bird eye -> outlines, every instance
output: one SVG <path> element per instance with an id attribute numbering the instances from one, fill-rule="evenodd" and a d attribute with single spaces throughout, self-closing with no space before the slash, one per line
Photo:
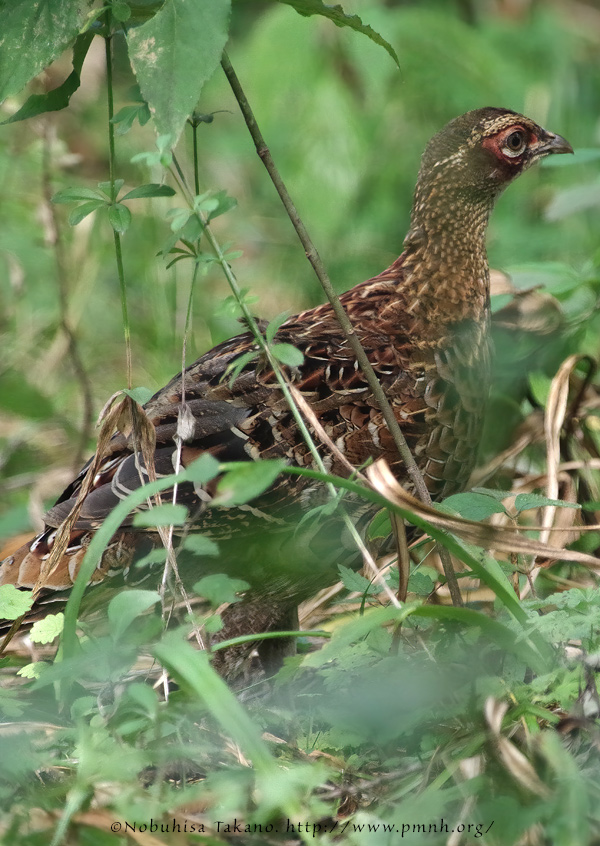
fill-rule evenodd
<path id="1" fill-rule="evenodd" d="M 515 130 L 507 136 L 504 143 L 503 150 L 509 157 L 516 157 L 524 152 L 526 145 L 526 138 L 525 133 L 521 130 Z"/>

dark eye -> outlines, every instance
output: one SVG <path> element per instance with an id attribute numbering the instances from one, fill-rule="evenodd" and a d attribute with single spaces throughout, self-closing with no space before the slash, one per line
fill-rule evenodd
<path id="1" fill-rule="evenodd" d="M 521 130 L 515 130 L 508 135 L 505 139 L 503 147 L 503 152 L 512 157 L 518 156 L 524 152 L 526 145 L 526 138 L 525 133 Z"/>

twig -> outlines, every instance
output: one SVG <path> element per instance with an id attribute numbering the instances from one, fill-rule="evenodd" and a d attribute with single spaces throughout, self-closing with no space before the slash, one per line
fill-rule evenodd
<path id="1" fill-rule="evenodd" d="M 383 389 L 351 322 L 335 291 L 316 248 L 295 206 L 270 153 L 245 93 L 226 52 L 222 56 L 221 65 L 238 103 L 257 151 L 277 191 L 314 271 L 319 280 L 371 390 L 418 495 L 425 504 L 431 504 L 431 497 L 422 475 L 410 450 Z M 453 604 L 462 605 L 462 599 L 449 553 L 440 547 L 439 552 Z"/>

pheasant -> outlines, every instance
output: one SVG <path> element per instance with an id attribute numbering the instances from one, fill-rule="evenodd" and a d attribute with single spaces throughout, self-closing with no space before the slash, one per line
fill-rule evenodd
<path id="1" fill-rule="evenodd" d="M 567 141 L 512 110 L 484 107 L 455 118 L 431 139 L 423 154 L 403 253 L 387 270 L 344 293 L 341 300 L 382 386 L 434 500 L 463 489 L 473 468 L 489 384 L 489 273 L 485 243 L 488 219 L 496 198 L 513 179 L 548 154 L 574 152 Z M 252 333 L 245 332 L 213 348 L 166 385 L 144 407 L 156 433 L 155 469 L 158 476 L 173 473 L 178 414 L 184 402 L 193 419 L 180 454 L 184 467 L 207 451 L 222 462 L 278 457 L 298 467 L 313 467 L 313 460 L 270 368 L 258 357 L 245 363 L 232 383 L 230 369 L 241 356 L 258 349 Z M 245 601 L 236 607 L 236 633 L 262 631 L 279 626 L 292 605 L 324 585 L 325 575 L 300 550 L 294 563 L 286 552 L 275 574 L 265 563 L 265 537 L 270 533 L 276 549 L 279 524 L 297 524 L 298 515 L 290 519 L 290 503 L 306 510 L 319 500 L 313 480 L 287 476 L 283 484 L 240 509 L 210 508 L 215 482 L 201 488 L 182 485 L 178 495 L 189 508 L 191 531 L 210 534 L 225 545 L 213 570 L 242 575 L 251 584 Z M 348 477 L 348 462 L 356 467 L 373 458 L 384 457 L 400 482 L 411 487 L 404 467 L 375 400 L 328 303 L 290 317 L 277 331 L 275 342 L 292 344 L 304 354 L 303 363 L 287 373 L 340 453 L 330 450 L 316 437 L 325 466 L 330 472 Z M 111 441 L 72 532 L 69 547 L 45 585 L 45 592 L 67 590 L 72 584 L 93 533 L 116 504 L 146 479 L 131 438 L 119 433 Z M 0 564 L 0 583 L 31 589 L 52 547 L 57 530 L 74 505 L 86 471 L 85 467 L 46 515 L 44 531 Z M 133 527 L 131 518 L 119 527 L 90 582 L 97 583 L 115 570 L 126 571 L 156 537 Z M 236 533 L 242 544 L 227 554 L 228 543 Z M 206 561 L 195 563 L 195 578 L 206 573 Z"/>

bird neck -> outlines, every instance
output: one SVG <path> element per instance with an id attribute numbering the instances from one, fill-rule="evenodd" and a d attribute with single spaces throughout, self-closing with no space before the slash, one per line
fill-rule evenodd
<path id="1" fill-rule="evenodd" d="M 422 333 L 427 324 L 436 324 L 443 333 L 448 324 L 471 320 L 479 322 L 486 320 L 489 307 L 489 270 L 485 241 L 488 222 L 495 197 L 474 196 L 462 187 L 441 186 L 434 184 L 425 189 L 422 185 L 417 187 L 409 232 L 405 240 L 405 257 L 403 265 L 406 299 L 409 303 L 408 309 L 415 319 L 415 334 Z"/>

